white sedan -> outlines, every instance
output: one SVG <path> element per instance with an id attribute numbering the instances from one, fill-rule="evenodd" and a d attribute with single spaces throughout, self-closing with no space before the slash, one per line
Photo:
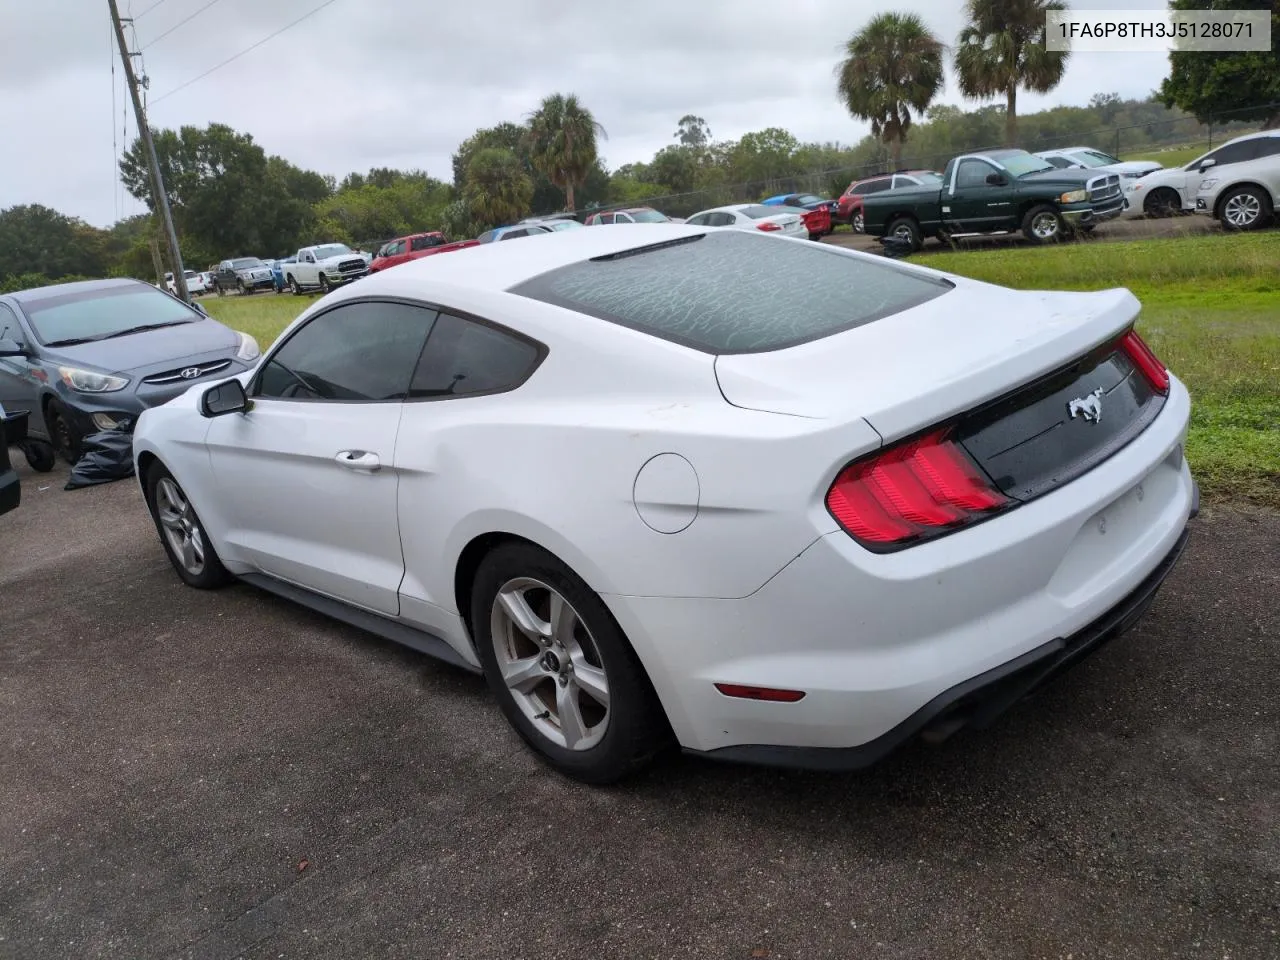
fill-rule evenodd
<path id="1" fill-rule="evenodd" d="M 757 230 L 778 235 L 808 239 L 808 231 L 801 214 L 781 212 L 779 207 L 760 204 L 734 204 L 702 211 L 690 217 L 685 221 L 687 225 L 705 227 L 724 227 L 748 230 Z"/>
<path id="2" fill-rule="evenodd" d="M 254 370 L 143 412 L 135 430 L 135 465 L 162 544 L 182 581 L 203 589 L 238 578 L 485 676 L 513 728 L 557 770 L 592 783 L 624 777 L 671 743 L 711 758 L 830 769 L 862 767 L 920 734 L 935 739 L 969 723 L 981 727 L 1056 671 L 1127 629 L 1144 610 L 1182 550 L 1199 497 L 1183 455 L 1189 395 L 1132 329 L 1140 304 L 1123 288 L 1089 293 L 1019 292 L 824 244 L 777 242 L 755 232 L 641 224 L 622 231 L 571 230 L 531 245 L 495 244 L 412 262 L 321 298 L 290 325 Z"/>

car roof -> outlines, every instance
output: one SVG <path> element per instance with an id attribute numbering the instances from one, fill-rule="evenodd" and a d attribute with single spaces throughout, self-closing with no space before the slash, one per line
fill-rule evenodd
<path id="1" fill-rule="evenodd" d="M 110 278 L 103 279 L 71 282 L 27 289 L 9 295 L 19 302 L 34 302 L 45 298 L 61 296 L 73 293 L 115 289 L 133 284 L 150 290 L 152 286 L 134 278 Z"/>
<path id="2" fill-rule="evenodd" d="M 449 257 L 425 257 L 362 279 L 357 286 L 361 295 L 404 291 L 404 285 L 424 281 L 489 291 L 504 291 L 538 275 L 573 263 L 632 250 L 646 245 L 706 234 L 706 228 L 664 223 L 660 224 L 638 224 L 619 235 L 612 231 L 575 230 L 550 232 L 535 244 L 483 244 L 459 250 Z"/>

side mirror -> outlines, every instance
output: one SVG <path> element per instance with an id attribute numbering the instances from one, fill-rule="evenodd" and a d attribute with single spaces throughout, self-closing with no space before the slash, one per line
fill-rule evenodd
<path id="1" fill-rule="evenodd" d="M 1198 171 L 1203 172 L 1211 167 L 1215 166 L 1217 162 L 1215 158 L 1208 158 L 1201 163 Z"/>
<path id="2" fill-rule="evenodd" d="M 208 388 L 201 397 L 200 406 L 201 415 L 208 418 L 239 412 L 246 412 L 252 407 L 242 384 L 238 379 L 233 379 Z"/>
<path id="3" fill-rule="evenodd" d="M 1003 174 L 997 172 L 986 175 L 986 184 L 994 186 L 1003 186 L 1007 184 L 1007 181 Z"/>
<path id="4" fill-rule="evenodd" d="M 192 301 L 191 306 L 196 310 L 203 315 L 207 317 L 209 316 L 207 312 L 202 303 L 196 301 Z"/>
<path id="5" fill-rule="evenodd" d="M 28 352 L 24 346 L 11 339 L 5 338 L 0 340 L 0 357 L 23 357 L 27 356 Z"/>

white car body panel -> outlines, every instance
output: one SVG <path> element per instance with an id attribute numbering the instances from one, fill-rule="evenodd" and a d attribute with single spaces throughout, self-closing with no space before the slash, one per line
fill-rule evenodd
<path id="1" fill-rule="evenodd" d="M 1181 452 L 1189 415 L 1189 395 L 1175 378 L 1163 409 L 1138 437 L 1078 479 L 990 521 L 896 553 L 871 554 L 841 530 L 823 503 L 828 486 L 845 463 L 897 437 L 1054 368 L 1128 327 L 1139 307 L 1127 290 L 1084 294 L 1017 293 L 907 265 L 897 267 L 954 282 L 957 288 L 915 308 L 831 337 L 772 353 L 716 356 L 506 291 L 513 285 L 565 264 L 662 240 L 706 234 L 706 228 L 638 224 L 625 231 L 565 230 L 536 245 L 487 244 L 448 258 L 422 258 L 321 298 L 285 331 L 337 302 L 372 295 L 416 300 L 495 320 L 550 347 L 541 365 L 517 390 L 485 396 L 350 406 L 341 414 L 308 415 L 304 404 L 260 400 L 250 412 L 205 420 L 197 408 L 207 384 L 141 416 L 134 434 L 140 477 L 152 456 L 164 462 L 195 504 L 209 538 L 233 574 L 269 573 L 438 634 L 471 666 L 478 663 L 458 601 L 454 576 L 465 547 L 496 532 L 527 538 L 558 556 L 600 594 L 631 640 L 681 744 L 694 751 L 749 744 L 847 748 L 880 736 L 945 689 L 1098 619 L 1161 563 L 1185 526 L 1196 493 Z M 714 681 L 804 688 L 805 700 L 785 705 L 729 698 L 714 690 Z M 697 482 L 682 486 L 678 472 L 644 483 L 646 464 L 675 454 L 692 466 Z M 377 451 L 382 469 L 362 475 L 332 461 L 343 450 Z M 884 262 L 852 250 L 828 254 Z"/>
<path id="2" fill-rule="evenodd" d="M 1280 208 L 1280 151 L 1238 162 L 1212 166 L 1204 171 L 1195 200 L 1196 213 L 1212 216 L 1219 215 L 1218 201 L 1227 193 L 1241 187 L 1256 187 L 1269 198 L 1271 213 Z M 1280 132 L 1271 131 L 1241 139 L 1256 140 L 1266 140 L 1273 151 L 1280 147 Z"/>
<path id="3" fill-rule="evenodd" d="M 763 206 L 759 204 L 733 204 L 701 211 L 687 219 L 691 222 L 707 214 L 725 214 L 733 218 L 730 223 L 701 226 L 701 229 L 731 229 L 750 230 L 793 238 L 808 239 L 808 231 L 801 214 L 782 212 L 767 217 L 751 218 L 742 212 L 746 207 Z M 774 223 L 780 228 L 776 231 L 760 231 L 760 223 Z"/>

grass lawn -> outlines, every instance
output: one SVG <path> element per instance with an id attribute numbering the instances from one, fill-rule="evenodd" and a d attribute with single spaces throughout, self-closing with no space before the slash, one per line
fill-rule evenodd
<path id="1" fill-rule="evenodd" d="M 1127 153 L 1120 158 L 1126 161 L 1144 160 L 1159 163 L 1166 168 L 1171 168 L 1184 166 L 1205 153 L 1211 148 L 1207 140 L 1200 143 L 1164 150 L 1158 150 L 1146 152 Z M 1215 141 L 1219 146 L 1226 140 Z"/>
<path id="2" fill-rule="evenodd" d="M 1138 328 L 1159 355 L 1188 386 L 1194 399 L 1187 455 L 1206 498 L 1241 500 L 1280 508 L 1280 230 L 1254 234 L 1174 237 L 1130 242 L 1082 243 L 1046 248 L 1015 247 L 920 255 L 914 261 L 958 274 L 1021 289 L 1095 290 L 1123 285 L 1144 303 Z M 262 294 L 251 296 L 208 297 L 203 301 L 209 313 L 234 328 L 254 335 L 265 349 L 314 298 Z"/>

